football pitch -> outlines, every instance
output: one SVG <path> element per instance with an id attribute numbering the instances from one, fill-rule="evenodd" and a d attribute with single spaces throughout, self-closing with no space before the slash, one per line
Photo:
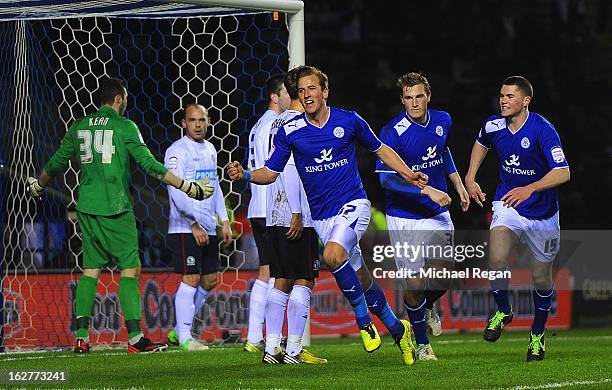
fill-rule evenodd
<path id="1" fill-rule="evenodd" d="M 431 341 L 439 360 L 434 362 L 417 362 L 411 367 L 403 365 L 397 348 L 385 335 L 382 347 L 371 355 L 363 351 L 360 340 L 353 338 L 314 340 L 310 350 L 317 355 L 329 359 L 327 365 L 262 365 L 260 355 L 245 352 L 238 346 L 214 347 L 207 351 L 195 352 L 183 352 L 173 349 L 157 354 L 129 355 L 123 350 L 111 350 L 95 351 L 88 355 L 77 356 L 69 352 L 0 354 L 0 370 L 41 371 L 68 370 L 68 383 L 47 385 L 29 385 L 33 387 L 98 388 L 150 388 L 173 389 L 186 388 L 231 389 L 400 389 L 534 389 L 567 388 L 612 389 L 612 329 L 607 329 L 547 331 L 545 361 L 525 363 L 528 332 L 506 332 L 497 343 L 486 343 L 479 334 L 465 334 L 443 335 Z M 0 387 L 10 386 L 5 382 Z"/>

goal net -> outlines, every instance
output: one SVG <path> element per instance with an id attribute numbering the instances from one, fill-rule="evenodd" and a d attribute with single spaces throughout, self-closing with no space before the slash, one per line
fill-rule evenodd
<path id="1" fill-rule="evenodd" d="M 126 115 L 140 127 L 144 140 L 160 162 L 172 142 L 182 136 L 179 116 L 184 105 L 197 101 L 208 108 L 212 123 L 207 138 L 217 148 L 219 168 L 225 166 L 231 159 L 243 159 L 248 131 L 265 108 L 261 99 L 264 82 L 272 74 L 285 72 L 288 67 L 287 26 L 272 12 L 239 10 L 147 1 L 108 1 L 103 3 L 90 1 L 55 2 L 45 7 L 29 7 L 27 2 L 0 4 L 0 167 L 0 224 L 4 249 L 1 263 L 0 346 L 2 350 L 63 348 L 72 344 L 76 326 L 74 299 L 82 262 L 81 236 L 75 215 L 78 183 L 78 164 L 71 163 L 64 175 L 55 178 L 41 203 L 31 200 L 25 194 L 24 182 L 27 176 L 37 174 L 56 149 L 70 124 L 76 119 L 95 111 L 94 93 L 102 76 L 118 77 L 126 81 L 130 98 Z M 142 329 L 154 339 L 162 339 L 174 323 L 173 297 L 180 277 L 170 271 L 171 255 L 165 242 L 169 209 L 166 188 L 158 180 L 148 177 L 133 164 L 131 181 L 143 268 L 140 285 L 143 298 Z M 244 333 L 247 326 L 249 279 L 252 275 L 243 272 L 254 258 L 250 254 L 251 242 L 244 233 L 231 249 L 221 254 L 222 272 L 219 285 L 209 297 L 193 329 L 206 341 L 236 340 L 238 332 Z M 99 283 L 90 334 L 92 345 L 111 345 L 127 342 L 118 297 L 118 269 L 106 269 Z M 233 229 L 238 236 L 248 227 L 241 224 L 244 184 L 220 180 L 228 208 L 235 217 Z"/>

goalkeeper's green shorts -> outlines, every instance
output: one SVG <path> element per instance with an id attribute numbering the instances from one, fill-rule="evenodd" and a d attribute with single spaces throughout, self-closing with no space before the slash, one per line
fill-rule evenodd
<path id="1" fill-rule="evenodd" d="M 111 216 L 101 216 L 84 213 L 77 211 L 77 216 L 83 236 L 83 269 L 90 269 L 104 268 L 113 261 L 121 270 L 140 266 L 137 232 L 134 214 L 130 211 Z"/>

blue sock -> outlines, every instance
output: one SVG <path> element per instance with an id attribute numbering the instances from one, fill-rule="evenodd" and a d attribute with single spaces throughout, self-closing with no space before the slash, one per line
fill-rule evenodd
<path id="1" fill-rule="evenodd" d="M 426 299 L 423 297 L 423 301 L 418 305 L 416 307 L 412 307 L 405 303 L 405 308 L 408 314 L 409 319 L 412 326 L 415 338 L 417 344 L 429 344 L 429 339 L 426 332 L 426 323 L 425 319 L 426 309 Z"/>
<path id="2" fill-rule="evenodd" d="M 352 305 L 355 313 L 357 323 L 360 328 L 371 321 L 371 317 L 369 316 L 366 301 L 357 275 L 355 271 L 346 259 L 339 267 L 332 271 L 338 285 L 344 295 Z"/>
<path id="3" fill-rule="evenodd" d="M 547 319 L 552 303 L 553 294 L 554 290 L 541 290 L 533 289 L 534 313 L 534 319 L 532 324 L 532 328 L 531 332 L 534 334 L 540 334 L 544 333 Z"/>
<path id="4" fill-rule="evenodd" d="M 491 281 L 491 291 L 493 295 L 499 311 L 509 315 L 510 312 L 509 294 L 508 292 L 509 280 L 506 278 L 497 278 Z M 508 269 L 506 266 L 506 270 Z"/>
<path id="5" fill-rule="evenodd" d="M 391 309 L 387 301 L 383 291 L 373 280 L 371 285 L 364 293 L 369 310 L 377 316 L 382 321 L 396 341 L 400 340 L 403 336 L 404 332 L 404 325 L 400 322 Z"/>

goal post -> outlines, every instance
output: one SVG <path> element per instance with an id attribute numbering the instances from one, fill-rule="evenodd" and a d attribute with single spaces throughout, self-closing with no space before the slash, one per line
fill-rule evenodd
<path id="1" fill-rule="evenodd" d="M 96 107 L 92 96 L 100 77 L 111 76 L 126 80 L 130 100 L 126 115 L 139 126 L 146 143 L 158 160 L 162 160 L 166 148 L 182 134 L 179 115 L 182 106 L 197 100 L 208 108 L 213 123 L 208 138 L 217 148 L 219 166 L 243 156 L 248 132 L 263 111 L 262 88 L 267 77 L 304 63 L 303 1 L 191 1 L 171 2 L 125 0 L 123 5 L 92 8 L 92 2 L 72 0 L 41 7 L 34 0 L 0 5 L 0 157 L 4 164 L 0 171 L 0 214 L 3 249 L 0 267 L 0 350 L 64 348 L 70 345 L 75 330 L 74 297 L 82 259 L 81 239 L 75 216 L 78 182 L 78 166 L 71 163 L 63 176 L 55 177 L 42 202 L 36 202 L 26 197 L 23 184 L 27 176 L 37 174 L 55 150 L 68 127 L 76 119 L 92 112 Z M 173 325 L 172 295 L 179 278 L 169 270 L 170 256 L 165 245 L 169 207 L 165 187 L 133 166 L 132 183 L 142 261 L 143 329 L 154 338 L 162 338 Z M 234 341 L 236 332 L 246 333 L 248 284 L 241 271 L 248 266 L 248 249 L 242 239 L 241 244 L 222 254 L 222 273 L 219 287 L 209 298 L 195 327 L 207 341 Z M 118 298 L 118 271 L 110 268 L 102 275 L 94 308 L 91 335 L 93 344 L 115 345 L 126 341 Z M 229 208 L 238 217 L 245 188 L 244 183 L 232 183 L 224 179 L 220 182 Z M 288 13 L 288 24 L 273 20 L 272 10 Z M 233 229 L 241 234 L 246 228 L 237 218 Z"/>

